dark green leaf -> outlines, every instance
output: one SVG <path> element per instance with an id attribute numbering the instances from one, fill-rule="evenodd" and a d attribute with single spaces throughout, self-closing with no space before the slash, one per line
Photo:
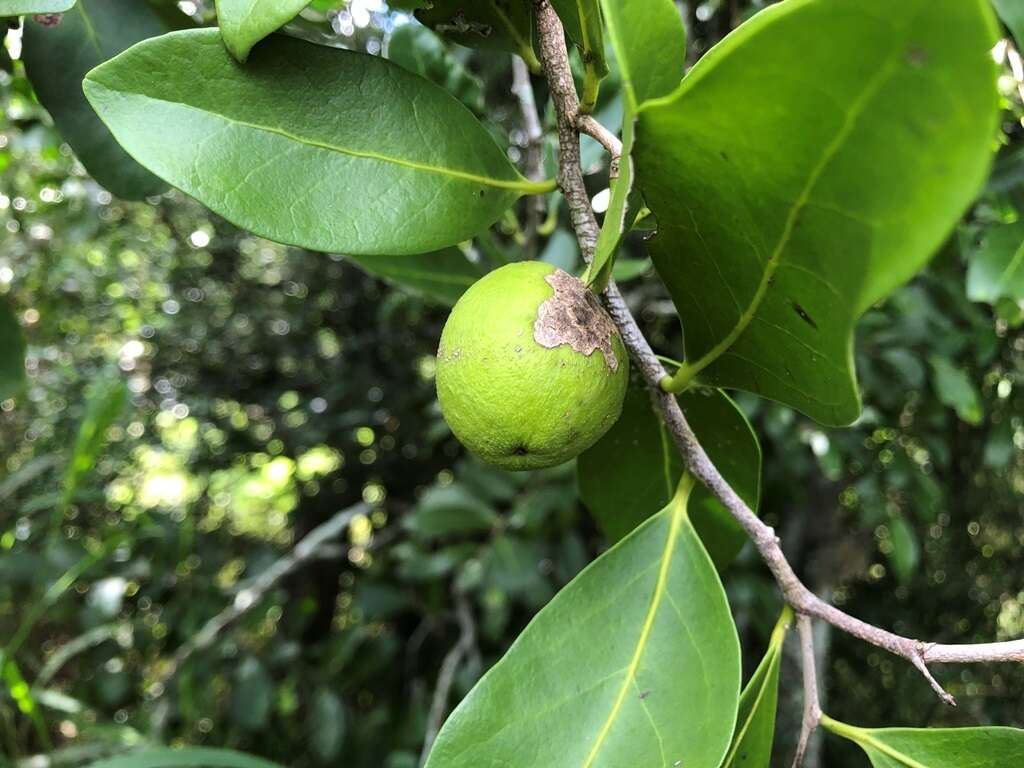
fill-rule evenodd
<path id="1" fill-rule="evenodd" d="M 967 277 L 967 294 L 972 301 L 994 303 L 1003 297 L 1018 301 L 1024 300 L 1024 220 L 1009 224 L 997 224 L 985 230 L 980 247 L 971 255 Z"/>
<path id="2" fill-rule="evenodd" d="M 679 453 L 659 418 L 654 414 L 647 391 L 635 382 L 631 382 L 619 420 L 597 444 L 578 458 L 578 471 L 581 497 L 607 537 L 613 541 L 620 539 L 649 516 L 651 511 L 668 503 L 684 470 Z M 678 398 L 688 419 L 709 455 L 747 504 L 756 510 L 759 504 L 761 455 L 757 438 L 742 413 L 724 393 L 716 390 L 695 390 Z M 746 535 L 732 517 L 706 489 L 699 487 L 693 492 L 690 504 L 693 523 L 717 566 L 724 569 L 746 542 Z"/>
<path id="3" fill-rule="evenodd" d="M 216 0 L 217 19 L 225 45 L 234 57 L 242 63 L 247 59 L 253 46 L 292 19 L 308 4 L 308 0 Z"/>
<path id="4" fill-rule="evenodd" d="M 933 355 L 928 358 L 933 374 L 933 384 L 939 399 L 942 403 L 955 410 L 962 420 L 971 424 L 979 424 L 985 416 L 979 392 L 965 369 L 957 366 L 946 358 L 938 355 Z"/>
<path id="5" fill-rule="evenodd" d="M 346 724 L 344 707 L 338 696 L 328 688 L 321 687 L 314 694 L 309 713 L 309 736 L 313 752 L 319 761 L 326 763 L 338 757 L 344 742 Z"/>
<path id="6" fill-rule="evenodd" d="M 607 284 L 617 248 L 626 228 L 626 211 L 634 181 L 633 153 L 636 114 L 641 104 L 651 99 L 667 95 L 679 84 L 685 64 L 685 31 L 678 10 L 670 0 L 601 0 L 611 42 L 617 57 L 625 100 L 622 124 L 622 155 L 619 160 L 618 175 L 611 181 L 611 198 L 600 233 L 592 265 L 588 271 L 587 283 L 602 291 Z"/>
<path id="7" fill-rule="evenodd" d="M 947 729 L 864 729 L 838 722 L 826 717 L 821 721 L 828 730 L 859 745 L 868 756 L 874 768 L 1008 768 L 1019 765 L 1024 751 L 1024 730 L 996 727 Z"/>
<path id="8" fill-rule="evenodd" d="M 73 7 L 76 0 L 0 0 L 0 17 L 11 17 L 23 15 L 55 13 L 64 13 Z"/>
<path id="9" fill-rule="evenodd" d="M 88 768 L 281 768 L 278 765 L 258 757 L 226 749 L 204 748 L 187 748 L 179 749 L 161 748 L 140 750 L 132 753 L 92 763 Z"/>
<path id="10" fill-rule="evenodd" d="M 128 390 L 123 380 L 116 376 L 95 380 L 86 391 L 85 413 L 77 434 L 72 453 L 64 478 L 63 485 L 62 506 L 72 503 L 82 481 L 93 468 L 106 441 L 106 432 L 124 410 L 128 397 Z"/>
<path id="11" fill-rule="evenodd" d="M 5 301 L 0 301 L 0 401 L 15 395 L 24 385 L 25 379 L 25 344 L 19 323 Z"/>
<path id="12" fill-rule="evenodd" d="M 792 621 L 792 612 L 787 608 L 778 622 L 772 635 L 768 650 L 741 694 L 736 729 L 730 750 L 721 768 L 769 768 L 774 737 L 782 648 Z"/>
<path id="13" fill-rule="evenodd" d="M 987 0 L 936 3 L 932 0 L 794 0 L 766 8 L 730 35 L 696 65 L 673 96 L 641 108 L 635 156 L 640 187 L 660 226 L 652 247 L 655 264 L 671 293 L 685 328 L 687 363 L 673 384 L 679 390 L 697 378 L 705 384 L 746 389 L 790 405 L 825 424 L 848 424 L 861 412 L 851 355 L 853 324 L 867 308 L 912 276 L 943 242 L 986 178 L 999 111 L 991 49 L 997 33 Z"/>
<path id="14" fill-rule="evenodd" d="M 504 657 L 477 685 L 446 722 L 427 761 L 428 768 L 475 768 L 497 764 L 507 768 L 575 768 L 599 766 L 718 766 L 730 742 L 738 702 L 740 677 L 738 639 L 722 585 L 689 520 L 684 494 L 591 564 L 538 614 Z"/>
<path id="15" fill-rule="evenodd" d="M 589 71 L 589 77 L 599 80 L 608 74 L 608 66 L 605 58 L 604 25 L 599 0 L 552 0 L 552 5 L 562 21 L 566 34 L 578 49 L 585 68 Z M 585 102 L 587 95 L 585 90 L 583 97 Z"/>
<path id="16" fill-rule="evenodd" d="M 523 179 L 474 116 L 446 91 L 392 63 L 370 55 L 319 46 L 282 36 L 273 36 L 254 50 L 244 68 L 228 55 L 215 29 L 175 32 L 137 46 L 89 73 L 84 85 L 90 101 L 128 151 L 156 173 L 237 224 L 269 239 L 319 250 L 364 255 L 407 255 L 437 249 L 468 239 L 498 218 L 522 193 L 548 190 L 551 184 L 534 184 Z"/>
<path id="17" fill-rule="evenodd" d="M 430 489 L 424 495 L 412 513 L 405 520 L 405 525 L 408 529 L 426 537 L 445 537 L 453 534 L 489 530 L 498 522 L 498 517 L 491 507 L 460 485 L 450 485 Z"/>
<path id="18" fill-rule="evenodd" d="M 451 307 L 471 285 L 485 273 L 484 269 L 470 261 L 456 246 L 432 253 L 403 256 L 373 256 L 349 257 L 368 273 Z"/>
<path id="19" fill-rule="evenodd" d="M 536 67 L 536 57 L 533 51 L 532 32 L 531 3 L 520 0 L 477 0 L 468 3 L 463 0 L 434 0 L 422 4 L 426 7 L 416 11 L 416 18 L 439 34 L 461 45 L 488 50 L 499 50 L 517 54 Z"/>
<path id="20" fill-rule="evenodd" d="M 82 91 L 82 81 L 88 71 L 141 40 L 162 34 L 165 30 L 159 19 L 145 3 L 120 0 L 79 0 L 55 27 L 46 27 L 31 19 L 25 22 L 23 57 L 27 75 L 39 100 L 51 115 L 58 130 L 91 176 L 119 198 L 136 199 L 159 193 L 164 187 L 161 181 L 132 160 L 119 145 L 88 104 Z"/>
<path id="21" fill-rule="evenodd" d="M 390 37 L 387 50 L 388 58 L 406 69 L 430 80 L 449 91 L 470 108 L 479 112 L 483 110 L 483 84 L 480 79 L 468 71 L 461 61 L 451 54 L 441 38 L 428 28 L 418 24 L 407 24 L 397 28 Z"/>

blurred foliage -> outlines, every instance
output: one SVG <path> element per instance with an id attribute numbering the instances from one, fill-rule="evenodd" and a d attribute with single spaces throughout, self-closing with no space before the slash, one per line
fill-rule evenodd
<path id="1" fill-rule="evenodd" d="M 364 274 L 347 259 L 283 247 L 242 233 L 175 191 L 138 203 L 121 203 L 89 178 L 56 133 L 17 63 L 0 75 L 0 299 L 14 311 L 28 345 L 27 386 L 0 406 L 0 764 L 47 752 L 55 765 L 74 765 L 139 744 L 238 748 L 292 766 L 415 767 L 441 662 L 460 637 L 452 592 L 466 596 L 477 628 L 476 645 L 454 678 L 452 704 L 506 649 L 532 615 L 606 545 L 577 499 L 573 466 L 527 475 L 502 474 L 465 457 L 440 418 L 433 392 L 433 356 L 446 310 L 428 300 L 437 292 L 408 293 Z M 763 515 L 778 528 L 795 566 L 812 587 L 863 619 L 909 634 L 953 643 L 1024 636 L 1024 353 L 1020 282 L 999 280 L 1008 263 L 1000 232 L 1016 225 L 1024 208 L 1024 147 L 1019 86 L 1007 65 L 1005 142 L 989 190 L 930 269 L 862 321 L 856 350 L 866 412 L 851 429 L 826 430 L 785 408 L 739 396 L 764 444 Z M 1009 666 L 937 669 L 962 707 L 943 710 L 913 668 L 847 637 L 831 636 L 824 705 L 832 716 L 866 726 L 994 723 L 1024 725 L 1024 671 Z M 504 54 L 480 55 L 407 28 L 395 37 L 408 64 L 459 94 L 521 162 L 526 148 Z M 251 581 L 315 527 L 360 500 L 370 506 L 341 541 L 265 595 L 239 620 L 168 678 L 172 655 L 220 611 L 247 598 Z M 752 673 L 778 614 L 779 597 L 749 547 L 725 577 Z M 393 18 L 362 5 L 328 15 L 326 2 L 293 24 L 295 34 L 379 52 L 387 46 Z M 474 242 L 468 263 L 482 270 L 525 252 L 579 269 L 564 209 L 553 235 L 533 244 L 510 219 Z M 656 280 L 633 279 L 627 297 L 659 351 L 678 356 L 680 337 L 670 302 Z M 694 58 L 752 10 L 746 2 L 707 2 L 687 8 Z M 828 738 L 821 766 L 863 766 L 856 751 Z M 621 111 L 613 72 L 596 112 L 611 124 Z M 793 741 L 792 728 L 778 737 L 779 766 Z M 597 172 L 587 179 L 596 195 L 608 181 Z M 983 286 L 968 294 L 969 270 Z M 642 259 L 638 235 L 627 247 Z M 783 689 L 799 689 L 784 670 Z"/>

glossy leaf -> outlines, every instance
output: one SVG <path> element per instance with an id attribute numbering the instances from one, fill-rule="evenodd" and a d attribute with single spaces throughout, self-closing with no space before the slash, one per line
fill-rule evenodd
<path id="1" fill-rule="evenodd" d="M 1003 297 L 1018 301 L 1024 300 L 1024 220 L 1013 223 L 993 225 L 984 232 L 981 246 L 971 255 L 967 277 L 967 294 L 972 301 L 994 303 Z"/>
<path id="2" fill-rule="evenodd" d="M 771 638 L 767 652 L 741 694 L 736 729 L 730 750 L 721 768 L 769 768 L 775 729 L 780 671 L 783 645 L 792 622 L 792 612 L 787 608 L 777 624 Z"/>
<path id="3" fill-rule="evenodd" d="M 662 423 L 653 411 L 647 391 L 632 381 L 619 420 L 601 440 L 578 458 L 578 473 L 581 498 L 611 541 L 620 539 L 645 520 L 651 511 L 668 503 L 684 470 L 679 454 Z M 761 454 L 757 438 L 742 413 L 724 393 L 716 390 L 695 390 L 678 398 L 689 421 L 709 455 L 743 499 L 756 511 L 759 503 Z M 746 542 L 746 535 L 725 508 L 702 486 L 694 490 L 690 504 L 693 523 L 717 566 L 724 569 Z"/>
<path id="4" fill-rule="evenodd" d="M 603 291 L 611 274 L 616 250 L 626 230 L 626 210 L 634 180 L 633 152 L 636 114 L 641 102 L 667 95 L 679 84 L 685 64 L 686 35 L 679 12 L 671 0 L 601 0 L 611 42 L 617 58 L 625 99 L 622 126 L 622 156 L 619 161 L 618 175 L 611 183 L 611 197 L 599 237 L 592 266 L 588 271 L 587 283 Z"/>
<path id="5" fill-rule="evenodd" d="M 0 400 L 4 400 L 16 394 L 24 385 L 25 377 L 25 344 L 21 329 L 17 319 L 5 301 L 0 301 Z"/>
<path id="6" fill-rule="evenodd" d="M 1007 27 L 1016 39 L 1019 45 L 1024 45 L 1024 5 L 1018 0 L 993 0 L 994 6 Z"/>
<path id="7" fill-rule="evenodd" d="M 244 62 L 255 44 L 277 30 L 296 16 L 308 4 L 308 0 L 216 0 L 217 19 L 225 45 L 237 60 Z"/>
<path id="8" fill-rule="evenodd" d="M 520 0 L 475 0 L 467 3 L 463 0 L 433 0 L 421 4 L 426 7 L 416 11 L 416 18 L 439 34 L 463 46 L 488 50 L 498 50 L 518 54 L 532 65 L 537 66 L 533 46 L 531 4 Z"/>
<path id="9" fill-rule="evenodd" d="M 281 768 L 278 765 L 262 758 L 227 749 L 207 748 L 186 748 L 180 749 L 159 748 L 141 750 L 91 763 L 87 768 Z"/>
<path id="10" fill-rule="evenodd" d="M 722 585 L 687 516 L 685 493 L 590 565 L 539 613 L 498 663 L 476 686 L 445 723 L 427 762 L 428 768 L 476 768 L 500 765 L 504 768 L 597 768 L 683 765 L 692 768 L 718 768 L 733 731 L 739 692 L 739 650 L 736 632 Z"/>
<path id="11" fill-rule="evenodd" d="M 107 440 L 106 432 L 121 414 L 127 404 L 128 390 L 123 380 L 115 376 L 95 380 L 86 390 L 85 412 L 76 437 L 71 457 L 64 475 L 62 497 L 62 506 L 72 503 L 82 482 L 95 465 Z"/>
<path id="12" fill-rule="evenodd" d="M 641 109 L 635 157 L 640 187 L 660 226 L 651 252 L 684 323 L 687 363 L 673 383 L 677 391 L 696 379 L 708 385 L 743 388 L 785 403 L 826 424 L 847 424 L 859 416 L 860 404 L 852 364 L 852 331 L 859 315 L 920 269 L 945 239 L 985 181 L 999 111 L 991 51 L 997 34 L 988 0 L 790 0 L 765 9 L 726 38 L 697 64 L 672 96 Z"/>
<path id="13" fill-rule="evenodd" d="M 31 19 L 26 19 L 23 36 L 23 59 L 28 77 L 39 100 L 51 115 L 58 130 L 91 176 L 114 195 L 126 199 L 140 199 L 160 192 L 165 186 L 160 180 L 137 163 L 124 151 L 93 111 L 82 92 L 82 80 L 90 70 L 143 39 L 160 35 L 166 30 L 160 20 L 146 3 L 140 1 L 108 0 L 79 0 L 55 27 L 46 27 Z"/>
<path id="14" fill-rule="evenodd" d="M 1024 730 L 996 727 L 945 729 L 911 729 L 907 728 L 865 729 L 852 726 L 824 717 L 822 723 L 828 730 L 855 743 L 863 749 L 874 768 L 1007 768 L 1018 765 L 1024 752 Z"/>
<path id="15" fill-rule="evenodd" d="M 437 249 L 468 239 L 498 218 L 522 193 L 548 190 L 551 184 L 534 184 L 521 177 L 488 133 L 466 108 L 442 89 L 390 62 L 365 54 L 319 46 L 277 35 L 257 47 L 243 68 L 228 55 L 215 29 L 180 31 L 141 44 L 88 74 L 85 84 L 87 97 L 127 150 L 154 172 L 240 226 L 271 239 L 316 250 L 365 255 L 406 255 Z"/>
<path id="16" fill-rule="evenodd" d="M 446 249 L 430 253 L 405 256 L 377 256 L 349 257 L 367 273 L 446 305 L 452 307 L 462 294 L 486 272 L 482 267 L 469 261 L 458 247 L 451 247 Z"/>
<path id="17" fill-rule="evenodd" d="M 9 17 L 34 14 L 59 13 L 66 12 L 74 6 L 76 0 L 0 0 L 0 17 Z"/>

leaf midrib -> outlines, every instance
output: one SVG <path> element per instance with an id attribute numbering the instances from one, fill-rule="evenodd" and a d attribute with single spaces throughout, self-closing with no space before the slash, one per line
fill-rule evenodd
<path id="1" fill-rule="evenodd" d="M 635 683 L 636 675 L 647 645 L 657 614 L 666 595 L 670 567 L 677 547 L 679 535 L 686 512 L 686 494 L 676 499 L 671 504 L 671 517 L 658 575 L 648 611 L 645 617 L 633 656 L 627 669 L 622 684 L 606 720 L 598 734 L 589 753 L 581 768 L 591 768 L 621 711 L 630 687 Z"/>
<path id="2" fill-rule="evenodd" d="M 890 56 L 885 65 L 868 81 L 863 90 L 851 104 L 835 137 L 825 148 L 819 161 L 810 173 L 804 186 L 789 210 L 781 235 L 766 264 L 760 281 L 750 302 L 727 335 L 694 363 L 686 363 L 677 375 L 680 386 L 673 389 L 681 390 L 699 373 L 710 365 L 734 345 L 755 317 L 764 299 L 787 250 L 800 215 L 810 201 L 810 196 L 833 160 L 838 156 L 846 141 L 853 132 L 868 103 L 878 92 L 892 75 L 899 61 L 897 56 Z"/>
<path id="3" fill-rule="evenodd" d="M 471 183 L 528 194 L 540 194 L 553 190 L 553 184 L 545 182 L 532 182 L 525 180 L 502 180 L 453 169 L 435 166 L 373 152 L 352 149 L 298 136 L 284 129 L 260 125 L 207 110 L 179 101 L 155 98 L 139 92 L 115 89 L 93 78 L 87 77 L 85 81 L 110 92 L 126 96 L 139 98 L 145 101 L 171 105 L 187 110 L 213 116 L 226 123 L 259 132 L 275 135 L 303 145 L 355 158 L 375 161 L 394 165 L 416 171 L 441 175 Z"/>
<path id="4" fill-rule="evenodd" d="M 79 14 L 83 23 L 87 39 L 95 50 L 98 57 L 102 62 L 106 57 L 99 41 L 98 35 L 91 19 L 84 8 L 84 0 L 79 0 L 73 7 Z"/>
<path id="5" fill-rule="evenodd" d="M 928 768 L 930 767 L 906 755 L 892 747 L 876 739 L 870 734 L 862 730 L 858 730 L 855 740 L 863 746 L 867 745 L 887 756 L 899 761 L 908 768 Z"/>

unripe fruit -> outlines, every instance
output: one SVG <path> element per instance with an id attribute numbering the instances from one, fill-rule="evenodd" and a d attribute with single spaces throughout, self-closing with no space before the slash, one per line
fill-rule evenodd
<path id="1" fill-rule="evenodd" d="M 503 469 L 524 470 L 553 466 L 571 459 L 595 443 L 619 418 L 628 380 L 628 357 L 616 327 L 595 296 L 576 278 L 544 262 L 529 261 L 510 264 L 494 271 L 475 283 L 456 304 L 443 330 L 438 353 L 436 379 L 439 401 L 445 418 L 458 439 L 480 458 Z"/>

